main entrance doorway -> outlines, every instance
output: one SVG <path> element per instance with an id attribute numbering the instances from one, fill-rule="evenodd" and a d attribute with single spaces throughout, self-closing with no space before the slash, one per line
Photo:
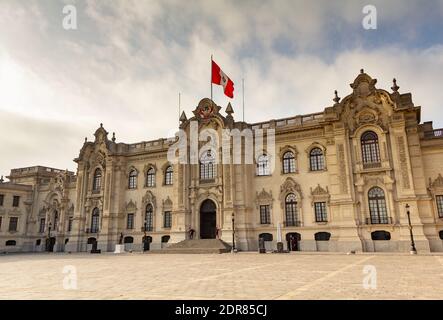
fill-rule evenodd
<path id="1" fill-rule="evenodd" d="M 201 205 L 200 212 L 200 239 L 216 239 L 216 207 L 213 201 L 208 199 L 204 201 Z"/>

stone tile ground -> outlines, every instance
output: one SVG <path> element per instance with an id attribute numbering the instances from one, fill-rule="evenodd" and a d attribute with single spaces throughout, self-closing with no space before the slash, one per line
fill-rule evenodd
<path id="1" fill-rule="evenodd" d="M 184 255 L 144 254 L 135 253 L 122 255 L 104 254 L 99 255 L 83 254 L 21 254 L 0 256 L 0 299 L 443 299 L 443 255 L 378 255 L 362 254 L 352 255 L 330 254 L 267 254 L 247 253 L 212 255 Z M 77 273 L 77 290 L 67 290 L 63 288 L 63 280 L 68 275 L 63 273 L 64 266 L 74 266 Z M 363 272 L 366 265 L 371 272 L 376 271 L 376 289 L 364 287 L 363 283 L 368 274 Z M 375 282 L 366 282 L 369 286 Z"/>

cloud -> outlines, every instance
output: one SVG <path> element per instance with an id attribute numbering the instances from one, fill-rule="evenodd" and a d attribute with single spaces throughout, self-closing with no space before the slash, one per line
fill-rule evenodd
<path id="1" fill-rule="evenodd" d="M 430 1 L 434 6 L 417 1 L 372 1 L 377 8 L 379 29 L 368 31 L 361 27 L 362 9 L 366 1 L 341 2 L 317 1 L 310 3 L 299 1 L 142 1 L 138 0 L 102 1 L 74 1 L 78 15 L 78 30 L 68 32 L 62 28 L 62 6 L 72 1 L 56 2 L 29 1 L 25 3 L 5 0 L 0 3 L 0 19 L 9 31 L 0 33 L 0 109 L 4 125 L 0 126 L 0 143 L 2 150 L 0 172 L 5 173 L 12 167 L 34 164 L 46 164 L 54 167 L 71 168 L 75 165 L 71 160 L 78 155 L 84 136 L 91 136 L 101 121 L 109 132 L 116 131 L 117 139 L 128 143 L 168 136 L 178 125 L 178 92 L 182 97 L 182 108 L 190 115 L 200 99 L 210 95 L 210 54 L 235 82 L 234 117 L 241 117 L 241 78 L 245 79 L 246 93 L 246 121 L 253 122 L 321 111 L 332 103 L 333 92 L 336 88 L 342 98 L 351 92 L 349 86 L 362 67 L 378 81 L 378 86 L 389 90 L 393 76 L 397 78 L 402 92 L 412 92 L 415 103 L 422 106 L 422 120 L 435 119 L 435 126 L 443 126 L 439 116 L 443 62 L 442 33 L 428 31 L 442 27 L 443 1 Z M 219 87 L 214 86 L 214 100 L 224 108 L 228 102 Z"/>

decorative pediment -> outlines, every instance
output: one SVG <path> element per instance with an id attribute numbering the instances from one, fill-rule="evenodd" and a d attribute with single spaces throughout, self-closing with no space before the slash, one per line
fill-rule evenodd
<path id="1" fill-rule="evenodd" d="M 145 194 L 142 199 L 142 203 L 144 207 L 145 206 L 150 203 L 154 206 L 152 207 L 156 207 L 156 198 L 152 192 L 148 190 Z"/>
<path id="2" fill-rule="evenodd" d="M 258 192 L 256 192 L 256 202 L 257 208 L 261 205 L 270 205 L 272 208 L 273 199 L 272 195 L 272 191 L 271 191 L 268 193 L 263 187 L 262 191 Z"/>
<path id="3" fill-rule="evenodd" d="M 157 167 L 155 163 L 149 163 L 145 165 L 143 171 L 146 176 L 148 170 L 151 168 L 153 168 L 156 173 L 157 171 Z"/>
<path id="4" fill-rule="evenodd" d="M 372 94 L 376 91 L 375 84 L 377 83 L 377 79 L 373 79 L 361 69 L 359 74 L 356 78 L 352 84 L 350 84 L 350 85 L 353 90 L 354 97 L 355 96 L 364 98 Z"/>
<path id="5" fill-rule="evenodd" d="M 167 199 L 163 200 L 162 203 L 163 211 L 170 210 L 172 210 L 173 203 L 169 196 L 167 196 Z"/>
<path id="6" fill-rule="evenodd" d="M 298 151 L 297 150 L 296 146 L 288 145 L 284 145 L 286 146 L 280 147 L 279 154 L 280 158 L 282 158 L 284 154 L 285 153 L 289 151 L 293 153 L 295 158 L 297 158 Z"/>
<path id="7" fill-rule="evenodd" d="M 125 203 L 125 209 L 127 213 L 132 213 L 137 211 L 137 209 L 136 202 L 133 202 L 132 199 L 130 201 Z"/>
<path id="8" fill-rule="evenodd" d="M 315 186 L 315 189 L 310 188 L 311 192 L 311 195 L 316 196 L 327 195 L 329 194 L 328 187 L 326 187 L 326 190 L 321 187 L 319 183 L 316 188 Z"/>
<path id="9" fill-rule="evenodd" d="M 280 188 L 280 198 L 285 198 L 285 196 L 289 193 L 297 193 L 302 199 L 302 193 L 300 185 L 292 178 L 290 177 L 288 177 L 285 181 Z"/>
<path id="10" fill-rule="evenodd" d="M 429 188 L 431 191 L 440 190 L 438 189 L 443 189 L 443 178 L 441 174 L 438 174 L 438 176 L 433 182 L 431 178 L 429 178 Z"/>

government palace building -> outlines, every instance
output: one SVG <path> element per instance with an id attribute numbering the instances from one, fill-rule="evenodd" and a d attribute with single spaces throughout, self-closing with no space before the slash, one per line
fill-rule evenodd
<path id="1" fill-rule="evenodd" d="M 95 132 L 93 141 L 85 140 L 75 161 L 77 165 L 76 173 L 40 166 L 12 169 L 8 178 L 0 181 L 0 252 L 78 252 L 98 249 L 113 252 L 117 244 L 122 243 L 127 251 L 162 250 L 189 238 L 194 229 L 194 239 L 219 239 L 241 251 L 255 251 L 264 244 L 267 251 L 274 251 L 282 242 L 284 250 L 297 251 L 376 252 L 409 252 L 411 247 L 410 225 L 418 253 L 443 251 L 443 129 L 434 129 L 431 122 L 421 123 L 421 107 L 413 104 L 411 93 L 400 93 L 395 80 L 390 90 L 376 88 L 377 81 L 361 70 L 351 85 L 350 94 L 341 100 L 336 93 L 332 103 L 321 112 L 255 123 L 247 123 L 236 118 L 231 103 L 223 110 L 208 97 L 201 100 L 189 119 L 183 111 L 180 118 L 179 134 L 172 138 L 130 144 L 119 142 L 101 125 Z M 254 154 L 251 162 L 222 161 L 225 151 L 218 147 L 200 151 L 196 162 L 190 162 L 192 146 L 204 147 L 208 140 L 206 135 L 193 140 L 192 128 L 222 136 L 226 129 L 242 133 L 237 142 L 231 141 L 228 145 L 241 147 L 241 157 L 246 158 L 248 140 L 254 139 Z M 185 144 L 185 155 L 178 149 L 171 153 L 182 161 L 172 161 L 168 153 L 180 141 Z"/>

